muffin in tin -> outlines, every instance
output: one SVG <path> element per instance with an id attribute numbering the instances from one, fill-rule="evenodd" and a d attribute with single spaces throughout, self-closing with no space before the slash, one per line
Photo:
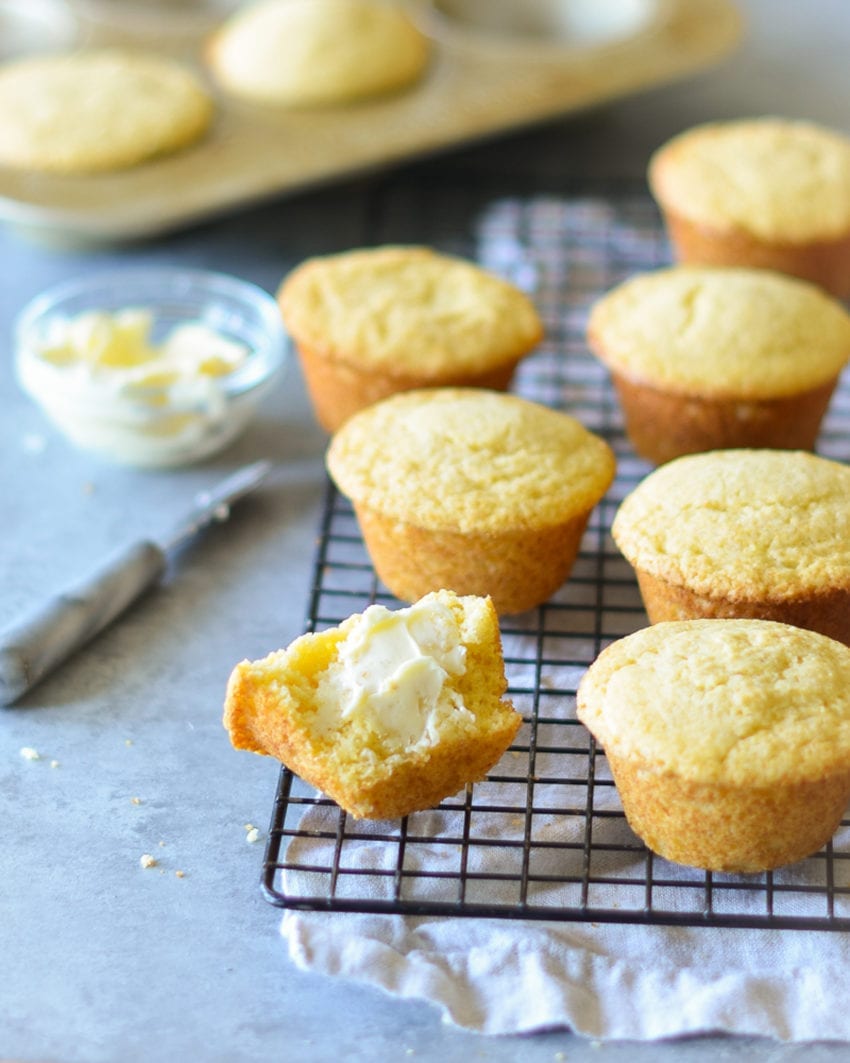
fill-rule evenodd
<path id="1" fill-rule="evenodd" d="M 61 175 L 92 175 L 127 169 L 178 151 L 196 143 L 206 134 L 215 116 L 215 104 L 205 86 L 188 65 L 152 51 L 111 47 L 89 47 L 67 52 L 28 55 L 0 64 L 0 164 L 18 170 Z"/>
<path id="2" fill-rule="evenodd" d="M 384 0 L 258 0 L 238 7 L 207 39 L 205 54 L 211 75 L 225 92 L 252 104 L 297 108 L 338 106 L 405 89 L 420 80 L 431 56 L 431 43 L 402 5 Z"/>

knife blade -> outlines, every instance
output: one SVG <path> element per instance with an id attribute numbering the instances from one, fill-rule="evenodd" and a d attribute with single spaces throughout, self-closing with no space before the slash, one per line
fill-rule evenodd
<path id="1" fill-rule="evenodd" d="M 197 494 L 190 510 L 165 534 L 134 541 L 98 564 L 91 572 L 0 632 L 0 704 L 11 704 L 121 614 L 148 588 L 163 575 L 170 553 L 213 523 L 226 520 L 234 503 L 257 487 L 272 469 L 271 461 L 263 460 L 241 468 L 211 489 Z"/>

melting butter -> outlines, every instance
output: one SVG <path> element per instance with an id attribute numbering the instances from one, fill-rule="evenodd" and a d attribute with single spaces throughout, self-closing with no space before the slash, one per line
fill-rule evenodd
<path id="1" fill-rule="evenodd" d="M 152 315 L 146 311 L 129 308 L 112 314 L 102 311 L 89 311 L 69 319 L 56 319 L 44 344 L 35 351 L 36 356 L 56 367 L 74 370 L 78 381 L 87 377 L 93 382 L 108 383 L 118 392 L 143 391 L 148 388 L 160 388 L 198 378 L 220 376 L 233 372 L 245 362 L 249 352 L 245 346 L 228 339 L 201 322 L 190 322 L 174 327 L 159 345 L 151 341 L 153 322 Z"/>
<path id="2" fill-rule="evenodd" d="M 338 657 L 320 679 L 317 697 L 316 727 L 321 734 L 336 730 L 344 721 L 354 718 L 379 735 L 390 747 L 406 748 L 421 743 L 432 746 L 438 739 L 439 722 L 449 713 L 461 713 L 472 719 L 459 694 L 450 687 L 449 680 L 464 675 L 467 657 L 452 610 L 441 603 L 421 603 L 393 612 L 378 604 L 368 607 L 339 648 Z"/>
<path id="3" fill-rule="evenodd" d="M 248 347 L 223 335 L 199 320 L 176 325 L 158 343 L 153 343 L 154 319 L 149 311 L 129 308 L 112 313 L 96 309 L 73 317 L 54 317 L 38 341 L 31 337 L 20 347 L 17 366 L 20 383 L 43 407 L 56 424 L 78 445 L 108 455 L 111 459 L 144 466 L 181 464 L 214 452 L 240 432 L 251 412 L 251 404 L 235 401 L 227 390 L 230 375 L 245 365 L 251 353 Z"/>

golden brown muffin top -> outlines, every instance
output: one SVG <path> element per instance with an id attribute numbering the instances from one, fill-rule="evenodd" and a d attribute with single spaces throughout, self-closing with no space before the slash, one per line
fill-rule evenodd
<path id="1" fill-rule="evenodd" d="M 715 229 L 741 231 L 766 241 L 793 244 L 846 236 L 850 231 L 850 139 L 838 133 L 806 122 L 767 118 L 704 124 L 677 135 L 658 150 L 650 161 L 649 180 L 654 196 L 665 210 Z"/>
<path id="2" fill-rule="evenodd" d="M 538 343 L 542 335 L 541 321 L 530 299 L 516 287 L 469 262 L 422 247 L 388 247 L 361 249 L 307 260 L 287 277 L 278 296 L 285 324 L 297 342 L 326 357 L 384 371 L 436 381 L 445 376 L 480 371 L 518 359 Z"/>
<path id="3" fill-rule="evenodd" d="M 612 535 L 625 557 L 634 567 L 675 585 L 685 586 L 701 595 L 741 600 L 785 599 L 850 586 L 850 467 L 805 451 L 722 450 L 681 457 L 653 471 L 623 500 L 612 526 Z"/>
<path id="4" fill-rule="evenodd" d="M 120 169 L 178 149 L 198 139 L 209 127 L 214 111 L 212 100 L 194 73 L 170 58 L 133 50 L 91 48 L 68 53 L 32 56 L 12 61 L 0 68 L 0 161 L 7 165 L 40 171 L 83 173 Z"/>
<path id="5" fill-rule="evenodd" d="M 834 772 L 846 772 L 850 757 L 850 648 L 818 633 L 765 620 L 697 620 L 655 624 L 616 642 L 603 651 L 584 676 L 578 689 L 578 716 L 607 750 L 618 756 L 635 758 L 651 770 L 673 773 L 690 782 L 763 788 L 821 778 Z"/>
<path id="6" fill-rule="evenodd" d="M 224 89 L 254 102 L 298 107 L 341 103 L 399 89 L 417 80 L 425 70 L 431 51 L 430 42 L 400 5 L 382 0 L 260 0 L 237 9 L 218 29 L 208 42 L 207 57 L 213 75 Z"/>
<path id="7" fill-rule="evenodd" d="M 769 399 L 789 396 L 818 387 L 835 378 L 850 358 L 850 317 L 839 302 L 807 282 L 765 270 L 681 266 L 636 275 L 607 293 L 592 307 L 587 336 L 594 353 L 612 369 L 630 378 L 673 392 L 697 394 L 705 398 Z"/>
<path id="8" fill-rule="evenodd" d="M 480 389 L 447 388 L 419 390 L 398 394 L 354 415 L 332 438 L 327 457 L 328 470 L 341 491 L 358 503 L 387 516 L 432 529 L 475 532 L 520 530 L 553 526 L 593 508 L 613 481 L 615 462 L 610 446 L 568 415 L 514 396 Z"/>

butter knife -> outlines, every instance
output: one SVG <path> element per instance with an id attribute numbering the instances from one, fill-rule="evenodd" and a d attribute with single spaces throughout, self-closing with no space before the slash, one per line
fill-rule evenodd
<path id="1" fill-rule="evenodd" d="M 95 567 L 93 571 L 0 632 L 0 704 L 8 705 L 18 698 L 127 609 L 142 593 L 161 577 L 166 567 L 169 553 L 214 522 L 226 520 L 232 504 L 258 486 L 271 470 L 271 462 L 262 460 L 242 468 L 211 489 L 196 494 L 193 506 L 166 534 L 135 541 L 119 550 Z"/>

